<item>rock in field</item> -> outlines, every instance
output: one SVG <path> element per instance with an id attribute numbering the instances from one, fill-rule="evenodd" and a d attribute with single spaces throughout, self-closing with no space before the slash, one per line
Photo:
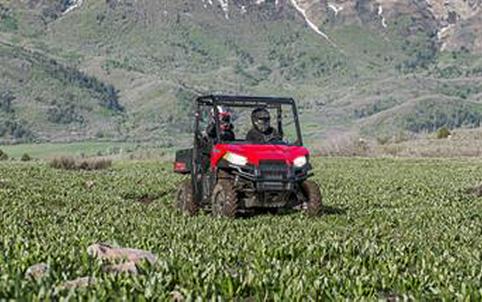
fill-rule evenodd
<path id="1" fill-rule="evenodd" d="M 28 268 L 25 274 L 25 277 L 31 279 L 35 280 L 40 279 L 47 275 L 49 270 L 49 268 L 48 264 L 44 263 L 39 263 Z"/>
<path id="2" fill-rule="evenodd" d="M 91 180 L 89 180 L 85 182 L 84 185 L 85 189 L 90 190 L 94 188 L 95 186 L 95 182 Z"/>
<path id="3" fill-rule="evenodd" d="M 128 262 L 119 264 L 111 265 L 110 265 L 104 268 L 105 272 L 118 274 L 125 273 L 134 275 L 138 274 L 138 270 L 135 262 Z"/>
<path id="4" fill-rule="evenodd" d="M 96 278 L 92 277 L 82 277 L 74 280 L 67 281 L 63 283 L 56 288 L 59 290 L 72 289 L 83 288 L 95 285 L 97 281 Z"/>
<path id="5" fill-rule="evenodd" d="M 170 293 L 170 294 L 173 302 L 181 302 L 185 301 L 184 297 L 181 292 L 180 292 L 176 290 L 175 290 Z"/>
<path id="6" fill-rule="evenodd" d="M 482 197 L 482 184 L 475 187 L 467 189 L 466 192 L 467 194 L 471 194 L 475 196 L 476 197 Z"/>
<path id="7" fill-rule="evenodd" d="M 107 244 L 101 243 L 97 244 L 94 244 L 88 247 L 87 252 L 90 256 L 103 260 L 111 261 L 111 262 L 124 260 L 128 262 L 132 262 L 136 264 L 143 260 L 147 260 L 150 264 L 154 264 L 157 260 L 157 257 L 153 254 L 147 251 L 136 249 L 129 248 L 113 247 Z"/>

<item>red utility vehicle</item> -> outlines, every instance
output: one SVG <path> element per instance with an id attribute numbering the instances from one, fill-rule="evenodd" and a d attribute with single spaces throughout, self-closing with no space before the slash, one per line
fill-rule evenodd
<path id="1" fill-rule="evenodd" d="M 299 209 L 314 217 L 321 212 L 321 196 L 319 187 L 315 182 L 307 179 L 312 175 L 309 160 L 309 152 L 303 145 L 297 108 L 293 98 L 248 97 L 244 96 L 216 96 L 197 97 L 195 105 L 194 147 L 176 152 L 174 172 L 190 175 L 181 185 L 177 195 L 176 208 L 189 215 L 195 215 L 200 208 L 209 211 L 214 215 L 233 218 L 239 213 L 253 211 L 257 209 Z M 236 111 L 249 111 L 262 108 L 275 113 L 278 138 L 262 143 L 255 143 L 248 141 L 244 137 L 238 138 L 231 137 L 230 141 L 223 141 L 221 119 L 224 112 L 219 112 L 223 106 L 232 110 L 235 121 L 242 123 L 239 130 L 251 125 L 246 115 Z M 202 130 L 201 123 L 206 121 L 205 116 L 209 116 L 216 133 L 209 138 Z M 284 118 L 290 120 L 289 125 L 293 129 L 290 133 L 292 142 L 284 134 L 285 128 Z M 238 132 L 237 125 L 233 132 Z"/>

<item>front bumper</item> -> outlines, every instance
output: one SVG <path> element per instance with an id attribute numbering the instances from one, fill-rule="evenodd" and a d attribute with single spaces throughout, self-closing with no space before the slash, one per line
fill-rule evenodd
<path id="1" fill-rule="evenodd" d="M 252 165 L 240 166 L 229 164 L 229 168 L 233 170 L 234 174 L 243 180 L 254 183 L 254 187 L 257 192 L 263 192 L 268 191 L 273 192 L 292 191 L 296 190 L 298 183 L 302 182 L 312 175 L 309 171 L 313 168 L 308 164 L 301 168 L 290 166 L 285 164 L 276 166 L 263 165 L 257 166 Z"/>

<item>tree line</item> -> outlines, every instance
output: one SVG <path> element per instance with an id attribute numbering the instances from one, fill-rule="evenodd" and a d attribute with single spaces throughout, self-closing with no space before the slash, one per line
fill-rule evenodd
<path id="1" fill-rule="evenodd" d="M 53 58 L 49 58 L 40 53 L 17 47 L 15 47 L 15 55 L 24 59 L 34 64 L 37 63 L 44 68 L 47 73 L 58 80 L 66 84 L 70 84 L 90 91 L 94 98 L 98 99 L 100 105 L 115 112 L 124 112 L 124 107 L 120 104 L 119 97 L 119 91 L 111 84 L 106 83 L 93 76 L 87 74 L 73 67 L 62 64 Z"/>

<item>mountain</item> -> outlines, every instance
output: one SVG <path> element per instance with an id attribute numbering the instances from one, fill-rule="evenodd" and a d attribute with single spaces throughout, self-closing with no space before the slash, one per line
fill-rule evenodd
<path id="1" fill-rule="evenodd" d="M 464 1 L 466 0 L 452 1 L 431 0 L 419 1 L 381 0 L 344 0 L 333 1 L 293 0 L 294 5 L 298 7 L 298 10 L 306 15 L 308 19 L 318 27 L 329 28 L 342 24 L 355 24 L 365 26 L 370 25 L 375 28 L 386 29 L 394 27 L 399 29 L 399 33 L 406 36 L 415 34 L 419 31 L 436 34 L 436 40 L 442 50 L 450 50 L 454 51 L 464 49 L 481 53 L 482 35 L 477 31 L 481 26 L 482 1 L 478 0 Z"/>
<path id="2" fill-rule="evenodd" d="M 442 126 L 471 128 L 479 127 L 482 116 L 482 36 L 481 1 L 336 0 L 331 1 L 297 0 L 188 0 L 181 1 L 113 0 L 25 0 L 21 1 L 0 1 L 0 135 L 4 141 L 65 141 L 94 139 L 155 141 L 164 146 L 176 144 L 188 136 L 191 125 L 191 105 L 194 95 L 217 92 L 243 94 L 282 95 L 294 96 L 299 101 L 305 136 L 312 145 L 349 133 L 373 139 L 435 131 Z"/>

